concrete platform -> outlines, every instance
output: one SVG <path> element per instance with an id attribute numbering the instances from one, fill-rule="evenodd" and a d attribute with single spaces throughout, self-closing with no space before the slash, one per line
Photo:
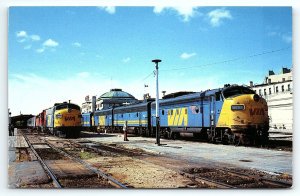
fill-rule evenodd
<path id="1" fill-rule="evenodd" d="M 15 136 L 9 136 L 8 141 L 8 188 L 17 188 L 22 187 L 26 188 L 28 185 L 43 184 L 49 183 L 50 181 L 47 175 L 35 156 L 31 151 L 26 141 L 22 135 L 19 135 L 17 131 L 15 131 Z M 32 161 L 20 161 L 20 150 L 22 149 L 28 152 L 27 157 Z"/>
<path id="2" fill-rule="evenodd" d="M 149 152 L 177 159 L 181 159 L 193 163 L 214 165 L 229 167 L 240 167 L 248 169 L 254 169 L 276 174 L 284 174 L 284 173 L 292 175 L 292 165 L 293 153 L 291 152 L 248 147 L 227 145 L 217 144 L 213 144 L 195 141 L 169 140 L 161 139 L 161 146 L 157 146 L 155 143 L 155 138 L 135 137 L 128 137 L 129 141 L 124 143 L 122 134 L 111 134 L 111 137 L 99 134 L 99 137 L 83 138 L 80 140 L 86 140 L 109 144 L 121 145 L 127 148 L 133 148 L 142 149 Z"/>
<path id="3" fill-rule="evenodd" d="M 15 135 L 17 136 L 9 136 L 8 143 L 8 147 L 11 148 L 27 148 L 29 147 L 24 137 L 20 135 Z"/>

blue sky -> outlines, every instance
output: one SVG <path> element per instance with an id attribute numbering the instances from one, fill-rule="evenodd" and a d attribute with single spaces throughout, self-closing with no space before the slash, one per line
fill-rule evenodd
<path id="1" fill-rule="evenodd" d="M 155 98 L 155 83 L 153 75 L 154 65 L 151 60 L 158 57 L 163 60 L 159 67 L 160 91 L 165 90 L 169 93 L 177 91 L 198 91 L 221 87 L 226 83 L 237 84 L 249 84 L 250 79 L 256 83 L 261 83 L 270 68 L 278 73 L 282 67 L 292 67 L 292 7 L 188 7 L 13 7 L 9 8 L 8 46 L 9 107 L 15 116 L 18 112 L 35 114 L 43 109 L 51 106 L 55 102 L 70 100 L 81 105 L 86 95 L 99 95 L 113 88 L 121 88 L 138 98 L 142 98 L 143 93 L 148 92 Z M 150 87 L 144 89 L 144 83 Z"/>

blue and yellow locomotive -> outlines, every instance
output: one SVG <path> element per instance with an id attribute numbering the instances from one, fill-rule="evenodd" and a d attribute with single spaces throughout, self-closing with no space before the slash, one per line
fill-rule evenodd
<path id="1" fill-rule="evenodd" d="M 184 134 L 191 134 L 195 137 L 201 138 L 211 142 L 217 142 L 246 145 L 251 145 L 266 144 L 268 140 L 268 132 L 269 126 L 268 109 L 266 101 L 249 88 L 244 86 L 233 85 L 222 88 L 184 95 L 173 98 L 159 100 L 160 108 L 160 134 L 165 137 L 174 139 Z M 156 106 L 154 100 L 141 103 L 104 110 L 96 111 L 92 114 L 83 114 L 83 121 L 84 126 L 97 127 L 98 130 L 113 131 L 121 131 L 126 120 L 130 131 L 136 134 L 146 136 L 154 136 L 156 128 L 155 108 Z"/>

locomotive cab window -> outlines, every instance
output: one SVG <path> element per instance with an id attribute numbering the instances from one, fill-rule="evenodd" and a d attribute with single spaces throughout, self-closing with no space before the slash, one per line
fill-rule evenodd
<path id="1" fill-rule="evenodd" d="M 256 93 L 252 90 L 246 87 L 242 86 L 230 86 L 232 87 L 225 88 L 222 93 L 223 93 L 224 98 L 226 98 L 238 96 L 244 94 L 254 94 Z"/>
<path id="2" fill-rule="evenodd" d="M 164 110 L 162 110 L 162 115 L 164 115 Z"/>

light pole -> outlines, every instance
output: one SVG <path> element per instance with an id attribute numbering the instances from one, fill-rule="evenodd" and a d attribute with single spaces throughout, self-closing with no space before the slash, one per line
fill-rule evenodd
<path id="1" fill-rule="evenodd" d="M 160 131 L 160 126 L 159 109 L 159 96 L 158 79 L 158 63 L 162 61 L 159 59 L 155 59 L 151 61 L 155 63 L 156 73 L 155 71 L 156 79 L 156 143 L 159 147 L 160 143 L 160 134 L 159 129 Z"/>

